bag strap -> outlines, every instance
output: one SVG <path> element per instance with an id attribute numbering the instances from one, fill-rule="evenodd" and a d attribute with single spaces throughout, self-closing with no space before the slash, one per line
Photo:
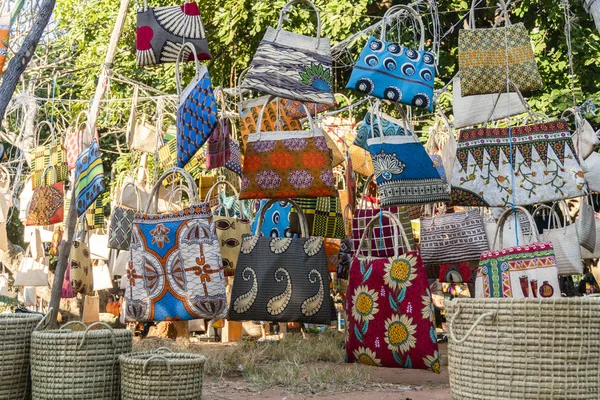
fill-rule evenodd
<path id="1" fill-rule="evenodd" d="M 189 191 L 190 199 L 191 204 L 197 204 L 200 202 L 198 198 L 198 188 L 193 178 L 188 172 L 181 168 L 176 167 L 168 170 L 161 175 L 154 185 L 150 194 L 149 198 L 145 207 L 145 213 L 149 213 L 152 205 L 154 204 L 154 210 L 157 211 L 158 203 L 158 199 L 159 191 L 162 186 L 162 182 L 170 176 L 179 174 L 185 179 Z"/>
<path id="2" fill-rule="evenodd" d="M 523 96 L 517 85 L 510 79 L 507 83 L 514 88 L 520 100 L 527 110 L 528 114 L 535 114 L 528 103 Z M 492 108 L 484 124 L 484 127 L 487 127 L 492 118 L 500 99 L 501 95 L 506 93 L 505 92 L 501 92 L 497 94 L 496 99 Z"/>
<path id="3" fill-rule="evenodd" d="M 142 208 L 141 201 L 141 197 L 139 189 L 134 183 L 130 181 L 131 182 L 126 182 L 121 188 L 121 189 L 118 200 L 117 201 L 117 206 L 122 206 L 123 202 L 123 193 L 125 192 L 125 188 L 129 186 L 133 186 L 136 194 L 136 198 L 137 210 L 141 210 Z"/>
<path id="4" fill-rule="evenodd" d="M 46 145 L 49 141 L 52 145 L 55 141 L 56 139 L 54 129 L 52 125 L 49 121 L 43 120 L 38 123 L 35 127 L 34 132 L 35 142 L 34 147 L 39 147 L 37 146 Z M 42 129 L 41 129 L 44 125 L 48 126 L 50 131 L 50 137 L 44 143 L 40 143 L 40 136 Z M 50 151 L 52 151 L 51 146 L 50 147 Z"/>
<path id="5" fill-rule="evenodd" d="M 45 181 L 45 177 L 48 171 L 53 170 L 54 170 L 54 175 L 55 181 L 58 177 L 58 174 L 55 165 L 48 165 L 44 170 L 42 174 L 40 182 L 41 182 L 40 186 L 46 186 L 44 185 Z"/>
<path id="6" fill-rule="evenodd" d="M 399 237 L 401 237 L 405 247 L 406 251 L 412 251 L 406 234 L 398 218 L 392 213 L 388 211 L 381 211 L 381 215 L 374 216 L 367 225 L 360 240 L 358 248 L 362 248 L 365 237 L 367 240 L 368 258 L 372 258 L 372 249 L 371 245 L 372 241 L 372 231 L 376 223 L 380 221 L 381 216 L 387 217 L 390 222 L 393 230 L 393 237 L 394 257 L 399 257 L 398 251 L 400 247 Z M 355 258 L 359 252 L 356 252 Z"/>
<path id="7" fill-rule="evenodd" d="M 424 25 L 422 19 L 417 11 L 413 8 L 407 5 L 399 4 L 401 5 L 395 5 L 389 8 L 384 15 L 382 20 L 381 29 L 380 40 L 386 42 L 386 33 L 387 25 L 391 23 L 393 19 L 397 19 L 401 14 L 406 13 L 414 20 L 418 23 L 420 31 L 420 37 L 418 50 L 424 50 L 424 46 L 425 30 Z"/>
<path id="8" fill-rule="evenodd" d="M 520 206 L 514 206 L 514 208 L 510 207 L 505 210 L 501 215 L 498 221 L 495 235 L 492 247 L 492 249 L 498 249 L 496 245 L 498 238 L 498 234 L 500 239 L 499 243 L 500 247 L 499 249 L 503 249 L 503 238 L 504 226 L 509 216 L 515 214 L 519 211 L 525 214 L 528 219 L 536 242 L 540 242 L 539 236 L 534 219 L 527 209 Z M 519 227 L 515 226 L 515 231 Z"/>
<path id="9" fill-rule="evenodd" d="M 279 33 L 282 30 L 283 20 L 287 18 L 287 14 L 290 12 L 291 6 L 297 3 L 303 3 L 308 5 L 313 8 L 316 15 L 317 21 L 316 44 L 315 48 L 318 48 L 320 44 L 322 24 L 321 23 L 320 12 L 318 8 L 311 1 L 307 0 L 292 0 L 283 6 L 280 12 L 278 23 L 275 34 L 274 41 L 276 41 Z"/>
<path id="10" fill-rule="evenodd" d="M 191 42 L 185 42 L 180 49 L 177 56 L 175 69 L 176 79 L 177 94 L 179 99 L 181 97 L 182 89 L 181 85 L 181 81 L 180 64 L 183 60 L 182 56 L 186 55 L 184 51 L 185 47 L 190 48 L 194 56 L 195 68 L 195 75 L 196 79 L 200 79 L 200 65 L 195 47 Z"/>
<path id="11" fill-rule="evenodd" d="M 261 232 L 262 226 L 264 221 L 264 217 L 267 209 L 271 207 L 275 203 L 284 201 L 291 204 L 295 209 L 297 213 L 300 226 L 301 230 L 301 237 L 306 238 L 310 236 L 307 222 L 306 217 L 301 207 L 293 200 L 288 198 L 289 199 L 271 199 L 265 203 L 258 218 L 257 227 L 256 232 Z"/>
<path id="12" fill-rule="evenodd" d="M 270 102 L 275 101 L 278 103 L 279 99 L 278 97 L 271 95 L 267 97 L 267 98 L 259 114 L 257 122 L 256 131 L 253 135 L 259 135 L 257 140 L 261 140 L 262 128 L 262 121 L 265 111 L 267 107 Z M 315 125 L 314 120 L 304 102 L 303 101 L 302 105 L 307 115 L 307 120 L 308 120 L 311 132 L 311 136 L 315 136 L 316 129 Z"/>
<path id="13" fill-rule="evenodd" d="M 211 197 L 213 190 L 219 186 L 229 186 L 233 191 L 236 198 L 237 199 L 240 211 L 240 219 L 245 219 L 245 217 L 242 205 L 241 200 L 239 200 L 239 194 L 237 190 L 234 185 L 227 181 L 223 180 L 217 182 L 213 185 L 211 187 L 208 191 L 205 197 L 204 202 L 208 203 Z M 227 210 L 227 207 L 224 208 Z M 222 205 L 221 202 L 220 205 Z M 225 212 L 228 213 L 228 211 Z"/>

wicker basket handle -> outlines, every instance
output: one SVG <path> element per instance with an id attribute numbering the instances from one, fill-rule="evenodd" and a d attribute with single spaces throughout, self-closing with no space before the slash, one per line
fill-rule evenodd
<path id="1" fill-rule="evenodd" d="M 454 342 L 457 344 L 460 344 L 466 341 L 476 327 L 485 319 L 489 317 L 497 317 L 497 312 L 493 311 L 487 312 L 481 315 L 473 324 L 462 338 L 460 339 L 457 338 L 454 333 L 454 326 L 453 328 L 454 320 L 460 315 L 461 311 L 460 305 L 457 306 L 458 309 L 451 319 L 449 325 L 449 333 L 452 340 Z"/>
<path id="2" fill-rule="evenodd" d="M 162 356 L 158 355 L 154 355 L 146 360 L 143 365 L 143 373 L 146 374 L 146 371 L 150 361 L 155 360 L 163 360 L 166 366 L 169 373 L 170 375 L 171 371 L 171 367 L 169 362 L 168 359 Z"/>
<path id="3" fill-rule="evenodd" d="M 46 327 L 49 323 L 51 319 L 50 315 L 52 315 L 54 311 L 54 308 L 50 307 L 52 308 L 49 308 L 46 314 L 39 322 L 34 329 L 34 331 L 37 331 Z"/>
<path id="4" fill-rule="evenodd" d="M 109 325 L 103 322 L 95 322 L 88 326 L 84 333 L 83 337 L 80 344 L 78 346 L 78 351 L 83 346 L 87 337 L 88 332 L 94 327 L 98 326 L 102 326 L 110 330 L 112 337 L 113 346 L 115 347 L 117 346 L 115 332 L 114 334 L 114 329 Z"/>
<path id="5" fill-rule="evenodd" d="M 174 352 L 169 348 L 165 346 L 162 347 L 158 348 L 155 351 L 155 353 L 165 352 L 170 353 Z"/>
<path id="6" fill-rule="evenodd" d="M 67 323 L 59 328 L 59 330 L 62 330 L 70 325 L 74 325 L 77 324 L 81 326 L 85 329 L 87 328 L 87 325 L 84 323 L 80 321 L 71 321 Z"/>

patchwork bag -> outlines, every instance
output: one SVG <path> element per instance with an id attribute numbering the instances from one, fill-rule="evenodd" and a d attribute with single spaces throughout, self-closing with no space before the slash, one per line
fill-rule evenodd
<path id="1" fill-rule="evenodd" d="M 306 102 L 322 103 L 329 105 L 334 103 L 332 88 L 333 81 L 330 39 L 321 37 L 321 25 L 320 12 L 313 3 L 308 0 L 292 0 L 282 8 L 276 29 L 268 28 L 252 60 L 250 68 L 242 84 L 243 88 L 252 89 L 275 96 Z M 316 14 L 317 22 L 317 34 L 315 38 L 283 30 L 282 25 L 292 5 L 300 2 L 310 5 Z"/>
<path id="2" fill-rule="evenodd" d="M 76 199 L 76 205 L 77 215 L 80 216 L 85 213 L 87 209 L 91 206 L 105 189 L 104 182 L 104 172 L 99 144 L 97 140 L 92 140 L 91 145 L 81 153 L 76 162 L 75 184 L 74 187 Z"/>
<path id="3" fill-rule="evenodd" d="M 316 127 L 312 118 L 308 115 L 310 130 L 278 132 L 272 132 L 262 138 L 260 130 L 250 136 L 245 151 L 240 199 L 286 198 L 295 197 L 309 198 L 316 197 L 335 197 L 337 193 L 332 169 L 331 154 L 321 130 Z M 267 99 L 259 117 L 259 127 L 269 100 Z"/>
<path id="4" fill-rule="evenodd" d="M 179 64 L 184 49 L 191 48 L 195 56 L 196 51 L 190 43 L 185 43 L 180 51 L 176 66 L 176 79 L 179 102 L 177 114 L 177 164 L 181 169 L 191 160 L 208 139 L 217 125 L 218 119 L 218 110 L 212 87 L 210 75 L 205 65 L 201 67 L 197 60 L 195 60 L 196 73 L 194 78 L 188 86 L 182 91 L 181 86 L 181 80 Z"/>
<path id="5" fill-rule="evenodd" d="M 358 130 L 353 144 L 363 149 L 368 150 L 367 139 L 374 136 L 376 137 L 381 136 L 413 136 L 412 128 L 404 117 L 402 121 L 380 112 L 380 102 L 378 101 L 369 112 L 367 112 L 363 121 Z M 381 126 L 382 131 L 379 130 Z"/>
<path id="6" fill-rule="evenodd" d="M 136 66 L 152 65 L 162 63 L 176 62 L 182 49 L 185 49 L 184 43 L 189 43 L 193 48 L 193 59 L 192 52 L 188 49 L 184 50 L 183 59 L 187 61 L 198 60 L 211 60 L 210 54 L 204 28 L 197 3 L 193 1 L 186 1 L 182 6 L 169 6 L 149 8 L 145 0 L 144 6 L 137 11 L 136 52 Z"/>
<path id="7" fill-rule="evenodd" d="M 267 200 L 262 200 L 257 215 L 263 215 L 262 224 L 259 229 L 258 218 L 253 221 L 251 228 L 254 236 L 285 237 L 291 237 L 295 235 L 291 233 L 290 226 L 290 216 L 292 205 L 286 201 L 270 202 Z"/>
<path id="8" fill-rule="evenodd" d="M 235 321 L 252 320 L 279 322 L 297 322 L 329 325 L 334 318 L 333 302 L 329 293 L 330 281 L 323 237 L 309 237 L 305 217 L 300 213 L 302 228 L 302 238 L 247 236 L 243 240 L 233 283 L 229 314 L 229 320 Z M 259 217 L 258 229 L 260 233 L 265 210 L 277 200 L 269 200 Z M 297 210 L 302 209 L 291 200 L 287 199 Z"/>
<path id="9" fill-rule="evenodd" d="M 215 223 L 208 203 L 201 203 L 197 198 L 198 189 L 192 177 L 183 169 L 177 168 L 168 171 L 159 178 L 154 186 L 144 213 L 138 212 L 135 217 L 130 246 L 131 257 L 127 269 L 125 295 L 127 320 L 150 321 L 205 319 L 209 320 L 225 318 L 227 311 L 227 304 L 225 290 L 225 280 Z M 191 205 L 179 211 L 160 214 L 150 213 L 152 206 L 156 211 L 156 197 L 163 181 L 170 175 L 181 175 L 187 182 Z"/>
<path id="10" fill-rule="evenodd" d="M 30 167 L 32 171 L 32 181 L 34 189 L 43 184 L 48 185 L 58 182 L 68 181 L 69 177 L 68 167 L 66 163 L 66 152 L 62 142 L 55 134 L 53 126 L 47 121 L 43 121 L 38 123 L 35 129 L 36 145 L 31 152 L 31 160 Z M 41 144 L 40 135 L 44 126 L 49 128 L 50 135 L 45 143 Z M 55 166 L 55 175 L 51 177 L 43 174 L 49 166 Z M 47 181 L 42 181 L 44 176 Z"/>
<path id="11" fill-rule="evenodd" d="M 93 295 L 93 277 L 91 257 L 87 241 L 87 233 L 85 229 L 85 221 L 81 218 L 79 219 L 83 221 L 80 224 L 80 229 L 75 233 L 75 237 L 72 243 L 69 256 L 69 263 L 68 268 L 70 271 L 71 286 L 75 291 L 85 295 Z"/>
<path id="12" fill-rule="evenodd" d="M 370 37 L 362 51 L 354 67 L 346 88 L 382 99 L 422 108 L 433 111 L 433 93 L 435 70 L 435 57 L 433 53 L 424 50 L 425 30 L 421 17 L 411 6 L 397 5 L 389 8 L 385 14 L 382 21 L 380 38 Z M 391 17 L 396 17 L 405 12 L 416 21 L 420 29 L 420 42 L 417 50 L 392 42 L 386 42 L 386 29 Z"/>
<path id="13" fill-rule="evenodd" d="M 503 207 L 507 205 L 530 205 L 583 196 L 586 192 L 584 174 L 578 160 L 566 121 L 558 121 L 508 128 L 480 128 L 461 130 L 457 144 L 456 159 L 451 181 L 451 197 L 454 205 L 488 207 Z"/>
<path id="14" fill-rule="evenodd" d="M 317 198 L 297 198 L 293 200 L 300 206 L 307 221 L 309 232 L 312 236 L 320 236 L 326 238 L 333 238 L 344 239 L 346 236 L 340 198 L 336 197 L 321 197 Z M 300 218 L 297 210 L 292 207 L 290 215 L 290 232 L 296 234 L 300 234 Z"/>
<path id="15" fill-rule="evenodd" d="M 64 216 L 64 182 L 56 182 L 49 185 L 43 184 L 36 188 L 29 203 L 27 211 L 27 218 L 25 224 L 28 226 L 40 226 L 51 225 L 63 222 Z M 49 166 L 42 176 L 42 182 L 46 182 L 45 177 L 48 171 L 53 170 L 56 175 L 56 170 L 54 166 Z"/>
<path id="16" fill-rule="evenodd" d="M 383 211 L 384 215 L 393 221 L 395 251 L 391 257 L 375 257 L 369 252 L 368 256 L 358 256 L 354 258 L 351 266 L 345 303 L 348 325 L 345 350 L 347 362 L 356 362 L 368 365 L 395 368 L 410 368 L 430 370 L 435 373 L 440 373 L 441 365 L 434 323 L 435 318 L 432 300 L 426 273 L 418 252 L 411 250 L 406 235 L 402 234 L 406 251 L 403 255 L 399 254 L 399 237 L 402 230 L 394 215 Z M 375 217 L 369 223 L 360 241 L 365 241 L 370 250 L 371 239 L 365 240 L 379 218 Z"/>
<path id="17" fill-rule="evenodd" d="M 139 193 L 136 186 L 130 182 L 122 186 L 121 195 L 117 204 L 112 210 L 108 240 L 108 247 L 117 250 L 129 250 L 134 217 L 137 211 L 141 211 L 141 196 L 138 193 L 137 201 L 137 207 L 133 209 L 123 206 L 123 200 L 122 196 L 128 186 L 132 187 Z"/>
<path id="18" fill-rule="evenodd" d="M 506 221 L 516 210 L 521 211 L 527 215 L 531 226 L 536 226 L 533 218 L 526 209 L 516 206 L 514 211 L 509 207 L 500 217 L 492 249 L 482 253 L 475 283 L 475 298 L 560 298 L 561 294 L 558 277 L 558 270 L 556 265 L 555 254 L 552 243 L 540 241 L 536 230 L 534 228 L 534 242 L 524 243 L 519 246 L 503 248 L 503 228 Z M 498 242 L 500 247 L 495 247 Z"/>
<path id="19" fill-rule="evenodd" d="M 233 276 L 237 265 L 241 245 L 244 237 L 251 236 L 251 222 L 244 216 L 244 208 L 238 200 L 240 218 L 229 215 L 229 209 L 221 203 L 217 206 L 225 209 L 226 216 L 219 216 L 215 214 L 213 218 L 220 247 L 223 266 L 225 276 Z M 226 181 L 219 181 L 209 190 L 204 201 L 207 203 L 211 196 L 214 189 L 221 185 L 227 185 L 234 191 L 236 199 L 238 195 L 237 191 L 233 185 Z"/>
<path id="20" fill-rule="evenodd" d="M 480 259 L 481 253 L 490 250 L 481 214 L 478 210 L 471 210 L 464 212 L 457 212 L 450 214 L 434 215 L 430 217 L 420 217 L 420 232 L 421 256 L 424 264 L 434 265 L 465 262 Z"/>
<path id="21" fill-rule="evenodd" d="M 225 166 L 231 156 L 230 139 L 230 120 L 226 117 L 220 117 L 216 127 L 208 139 L 204 148 L 206 157 L 206 165 L 207 169 L 213 169 Z"/>
<path id="22" fill-rule="evenodd" d="M 507 87 L 506 81 L 512 81 L 522 93 L 542 89 L 542 81 L 536 63 L 529 35 L 523 23 L 511 24 L 505 5 L 502 15 L 506 25 L 502 28 L 496 27 L 485 29 L 475 29 L 475 6 L 478 0 L 472 0 L 469 17 L 470 29 L 463 29 L 459 31 L 458 40 L 458 58 L 461 81 L 461 95 L 465 96 L 495 93 L 506 91 Z"/>

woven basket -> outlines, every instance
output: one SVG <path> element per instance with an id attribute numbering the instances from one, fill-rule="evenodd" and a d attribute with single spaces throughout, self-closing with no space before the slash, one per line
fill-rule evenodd
<path id="1" fill-rule="evenodd" d="M 119 400 L 120 386 L 120 378 L 118 358 L 121 354 L 132 352 L 132 332 L 125 329 L 113 329 L 105 323 L 97 322 L 87 327 L 82 323 L 77 323 L 86 327 L 85 331 L 76 331 L 64 330 L 70 323 L 66 324 L 59 330 L 36 331 L 31 334 L 31 362 L 32 392 L 34 400 L 76 399 L 113 400 Z M 108 329 L 91 330 L 94 326 L 103 326 Z"/>
<path id="2" fill-rule="evenodd" d="M 198 354 L 182 353 L 135 353 L 119 356 L 121 375 L 121 400 L 200 400 L 202 395 L 203 370 L 206 358 Z"/>
<path id="3" fill-rule="evenodd" d="M 31 333 L 41 320 L 42 316 L 38 314 L 20 313 L 9 314 L 0 314 L 0 399 L 21 399 L 26 398 L 28 392 L 29 382 L 29 365 L 30 343 Z"/>
<path id="4" fill-rule="evenodd" d="M 534 300 L 528 299 L 460 299 L 446 302 L 446 315 L 449 322 L 449 365 L 452 399 L 520 399 L 600 399 L 600 297 L 578 297 Z"/>

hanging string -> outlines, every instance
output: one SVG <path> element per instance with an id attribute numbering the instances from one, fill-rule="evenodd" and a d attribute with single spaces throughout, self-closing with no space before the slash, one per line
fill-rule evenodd
<path id="1" fill-rule="evenodd" d="M 574 66 L 572 49 L 571 34 L 572 23 L 571 20 L 571 14 L 569 2 L 568 0 L 561 0 L 562 5 L 565 19 L 565 35 L 568 53 L 568 58 L 570 78 L 570 86 L 574 109 L 577 113 L 577 103 L 575 91 L 575 81 Z"/>

